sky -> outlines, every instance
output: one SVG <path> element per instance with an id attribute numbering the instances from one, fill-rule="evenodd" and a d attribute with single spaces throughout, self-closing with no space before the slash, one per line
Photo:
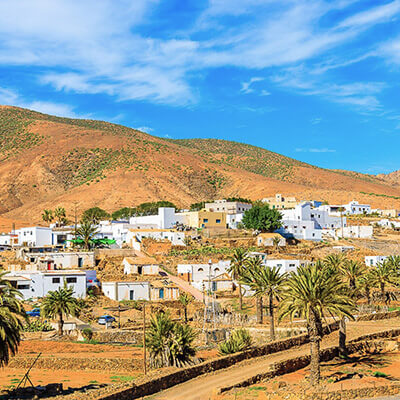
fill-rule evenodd
<path id="1" fill-rule="evenodd" d="M 217 138 L 249 143 L 322 167 L 354 170 L 371 174 L 391 172 L 400 168 L 398 153 L 400 142 L 400 0 L 184 0 L 1 0 L 0 5 L 0 104 L 14 105 L 60 116 L 106 120 L 136 128 L 161 137 L 174 138 Z"/>

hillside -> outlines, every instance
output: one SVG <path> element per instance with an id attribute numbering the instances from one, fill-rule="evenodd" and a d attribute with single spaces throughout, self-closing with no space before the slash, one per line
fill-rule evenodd
<path id="1" fill-rule="evenodd" d="M 239 196 L 257 199 L 280 192 L 287 195 L 295 195 L 300 199 L 316 198 L 333 202 L 349 201 L 356 198 L 381 207 L 400 207 L 400 188 L 378 177 L 345 171 L 321 169 L 264 149 L 246 144 L 213 139 L 170 140 L 157 137 L 119 125 L 99 121 L 62 118 L 47 115 L 15 107 L 0 106 L 0 214 L 6 218 L 39 222 L 42 209 L 62 205 L 70 212 L 76 206 L 79 211 L 95 205 L 102 207 L 109 211 L 143 202 L 163 199 L 172 201 L 183 208 L 196 201 L 227 196 Z"/>

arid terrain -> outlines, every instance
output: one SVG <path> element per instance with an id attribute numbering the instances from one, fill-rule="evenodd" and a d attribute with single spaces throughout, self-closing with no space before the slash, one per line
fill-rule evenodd
<path id="1" fill-rule="evenodd" d="M 0 214 L 11 221 L 28 221 L 38 223 L 43 209 L 62 205 L 71 216 L 76 205 L 78 212 L 93 206 L 99 206 L 109 211 L 147 201 L 169 200 L 184 208 L 197 201 L 230 196 L 241 196 L 255 200 L 281 192 L 304 200 L 314 198 L 336 203 L 343 203 L 354 199 L 370 203 L 373 207 L 400 208 L 400 188 L 391 177 L 367 175 L 345 171 L 323 169 L 256 147 L 245 144 L 213 139 L 171 140 L 154 136 L 122 126 L 99 121 L 59 118 L 15 107 L 0 106 L 0 128 L 3 134 L 0 143 Z"/>

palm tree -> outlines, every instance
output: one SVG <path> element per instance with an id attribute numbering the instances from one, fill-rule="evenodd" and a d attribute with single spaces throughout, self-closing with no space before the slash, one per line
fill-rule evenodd
<path id="1" fill-rule="evenodd" d="M 55 291 L 49 291 L 46 297 L 42 300 L 41 311 L 44 317 L 50 318 L 54 319 L 54 318 L 58 317 L 58 331 L 59 337 L 63 335 L 64 316 L 72 315 L 73 316 L 77 314 L 79 308 L 77 300 L 73 295 L 74 291 L 72 287 L 68 287 L 65 283 L 64 286 Z"/>
<path id="2" fill-rule="evenodd" d="M 342 267 L 347 260 L 346 257 L 341 254 L 331 254 L 327 256 L 322 260 L 321 266 L 325 268 L 328 275 L 333 274 L 338 274 L 340 271 Z"/>
<path id="3" fill-rule="evenodd" d="M 77 230 L 77 234 L 84 242 L 85 249 L 88 250 L 90 249 L 90 242 L 94 236 L 98 233 L 97 230 L 96 226 L 93 225 L 92 222 L 87 220 L 88 221 L 81 221 L 80 226 Z"/>
<path id="4" fill-rule="evenodd" d="M 193 298 L 186 293 L 182 293 L 179 297 L 178 300 L 182 305 L 184 307 L 185 323 L 189 322 L 188 321 L 187 314 L 187 309 L 188 305 L 192 302 Z"/>
<path id="5" fill-rule="evenodd" d="M 57 227 L 62 225 L 66 220 L 66 212 L 65 208 L 61 207 L 56 207 L 54 211 L 54 216 L 56 220 L 56 225 Z"/>
<path id="6" fill-rule="evenodd" d="M 396 284 L 398 280 L 397 279 L 396 272 L 393 268 L 392 263 L 385 260 L 383 263 L 377 263 L 376 267 L 371 270 L 371 281 L 372 285 L 379 288 L 381 294 L 381 298 L 385 299 L 385 303 L 390 303 L 391 297 L 391 293 L 387 290 L 387 286 L 390 285 Z"/>
<path id="7" fill-rule="evenodd" d="M 398 276 L 400 272 L 400 256 L 396 255 L 389 256 L 385 261 L 393 270 Z"/>
<path id="8" fill-rule="evenodd" d="M 150 366 L 154 368 L 158 368 L 166 366 L 174 366 L 181 367 L 192 363 L 192 358 L 195 354 L 193 343 L 196 337 L 196 333 L 189 325 L 181 324 L 173 321 L 168 313 L 160 312 L 152 316 L 150 323 L 150 327 L 147 332 L 146 339 L 146 345 L 149 351 L 150 359 Z"/>
<path id="9" fill-rule="evenodd" d="M 315 265 L 300 266 L 297 271 L 292 273 L 286 284 L 285 291 L 282 291 L 282 300 L 280 304 L 280 320 L 288 315 L 291 319 L 296 315 L 306 319 L 310 338 L 310 348 L 311 358 L 310 367 L 311 373 L 310 380 L 313 385 L 318 384 L 320 379 L 320 343 L 322 335 L 322 322 L 327 312 L 331 315 L 346 316 L 353 319 L 352 312 L 354 308 L 354 303 L 350 296 L 345 292 L 345 284 L 340 280 L 336 274 L 331 275 L 327 275 L 325 270 Z"/>
<path id="10" fill-rule="evenodd" d="M 54 218 L 53 213 L 53 211 L 49 209 L 45 209 L 42 214 L 42 220 L 48 223 L 52 222 Z"/>
<path id="11" fill-rule="evenodd" d="M 231 262 L 228 271 L 232 276 L 234 280 L 238 281 L 239 297 L 239 309 L 242 310 L 242 294 L 240 278 L 242 276 L 248 256 L 248 254 L 246 250 L 242 248 L 236 248 L 230 260 Z"/>
<path id="12" fill-rule="evenodd" d="M 275 340 L 274 300 L 279 300 L 283 286 L 286 280 L 287 274 L 280 274 L 280 267 L 274 267 L 272 268 L 263 266 L 261 258 L 255 257 L 248 260 L 245 274 L 243 276 L 243 283 L 247 284 L 255 291 L 255 295 L 262 301 L 262 298 L 265 294 L 268 298 L 268 307 L 270 323 L 270 336 L 271 340 Z M 262 306 L 261 308 L 261 314 L 262 312 Z"/>
<path id="13" fill-rule="evenodd" d="M 281 239 L 279 236 L 274 236 L 272 239 L 272 243 L 276 252 L 279 252 L 279 247 Z"/>
<path id="14" fill-rule="evenodd" d="M 349 290 L 349 294 L 354 300 L 357 294 L 357 283 L 360 277 L 364 274 L 365 266 L 354 260 L 347 260 L 340 265 L 340 270 L 343 281 L 348 285 Z M 343 316 L 340 322 L 339 339 L 339 350 L 342 355 L 347 355 L 346 342 L 346 320 Z"/>
<path id="15" fill-rule="evenodd" d="M 27 318 L 20 299 L 22 296 L 18 290 L 12 287 L 8 281 L 4 277 L 7 272 L 1 272 L 0 275 L 0 367 L 7 365 L 11 356 L 15 355 L 21 340 L 20 333 L 23 327 L 22 321 Z"/>
<path id="16" fill-rule="evenodd" d="M 373 279 L 370 270 L 365 273 L 359 278 L 358 283 L 359 288 L 363 293 L 365 296 L 367 300 L 367 304 L 370 305 L 371 303 L 371 289 L 373 286 Z"/>

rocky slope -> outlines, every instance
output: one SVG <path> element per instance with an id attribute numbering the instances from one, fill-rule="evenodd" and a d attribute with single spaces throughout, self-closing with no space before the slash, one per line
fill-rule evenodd
<path id="1" fill-rule="evenodd" d="M 349 201 L 355 198 L 382 207 L 400 207 L 400 188 L 383 178 L 345 171 L 321 169 L 264 149 L 241 143 L 211 139 L 170 140 L 157 137 L 119 125 L 98 121 L 60 118 L 14 107 L 0 106 L 0 214 L 10 220 L 19 219 L 39 222 L 42 209 L 62 205 L 70 212 L 76 206 L 79 211 L 95 205 L 102 207 L 110 211 L 126 206 L 132 206 L 145 201 L 169 200 L 183 207 L 193 202 L 227 196 L 239 196 L 257 199 L 280 192 L 303 199 L 315 198 L 335 202 Z"/>

